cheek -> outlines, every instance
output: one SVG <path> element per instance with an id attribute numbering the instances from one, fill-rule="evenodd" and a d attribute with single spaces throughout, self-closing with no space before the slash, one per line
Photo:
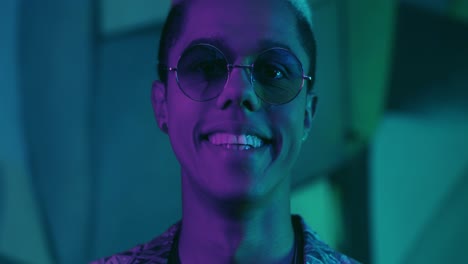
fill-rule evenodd
<path id="1" fill-rule="evenodd" d="M 177 87 L 172 87 L 172 91 L 168 91 L 167 103 L 168 101 L 168 133 L 173 150 L 174 151 L 179 162 L 184 165 L 188 165 L 187 162 L 193 158 L 194 154 L 193 141 L 194 129 L 198 121 L 196 116 L 199 116 L 200 109 L 197 107 L 196 102 L 192 101 L 180 92 Z"/>
<path id="2" fill-rule="evenodd" d="M 284 137 L 286 138 L 289 150 L 288 157 L 292 158 L 297 156 L 296 152 L 299 152 L 302 145 L 302 139 L 303 135 L 304 127 L 303 117 L 301 115 L 303 111 L 291 111 L 284 119 L 283 121 L 285 125 L 284 132 Z"/>
<path id="3" fill-rule="evenodd" d="M 296 107 L 286 107 L 279 112 L 275 114 L 275 118 L 273 119 L 276 124 L 279 142 L 277 148 L 278 162 L 279 162 L 289 169 L 293 166 L 299 155 L 301 149 L 302 143 L 302 139 L 304 131 L 304 107 L 299 107 L 298 103 Z"/>

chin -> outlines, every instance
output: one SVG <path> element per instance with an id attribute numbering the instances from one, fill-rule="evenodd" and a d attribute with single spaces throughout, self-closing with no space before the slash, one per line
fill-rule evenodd
<path id="1" fill-rule="evenodd" d="M 225 172 L 224 177 L 217 177 L 217 179 L 207 179 L 203 186 L 205 186 L 204 190 L 213 200 L 217 200 L 224 203 L 228 202 L 248 203 L 253 203 L 265 199 L 273 190 L 274 183 L 272 178 L 264 176 L 260 178 L 257 174 L 233 174 L 232 172 L 228 174 Z"/>

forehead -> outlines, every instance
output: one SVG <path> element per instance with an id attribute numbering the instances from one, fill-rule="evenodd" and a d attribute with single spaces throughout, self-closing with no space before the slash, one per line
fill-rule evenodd
<path id="1" fill-rule="evenodd" d="M 174 48 L 173 56 L 178 57 L 182 51 L 191 44 L 199 42 L 208 42 L 213 39 L 215 45 L 225 47 L 237 56 L 247 56 L 258 52 L 272 46 L 278 46 L 290 49 L 300 57 L 305 53 L 300 44 L 296 24 L 296 19 L 294 13 L 285 0 L 238 0 L 234 1 L 230 0 L 192 0 L 188 6 L 185 16 L 185 22 L 179 40 Z"/>

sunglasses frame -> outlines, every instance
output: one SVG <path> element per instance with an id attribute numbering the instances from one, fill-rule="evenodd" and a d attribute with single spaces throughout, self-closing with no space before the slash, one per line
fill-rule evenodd
<path id="1" fill-rule="evenodd" d="M 160 68 L 162 66 L 162 69 L 175 73 L 176 80 L 179 88 L 187 97 L 195 101 L 200 102 L 204 102 L 212 100 L 216 98 L 221 94 L 229 80 L 230 80 L 231 72 L 234 68 L 250 69 L 249 73 L 250 77 L 250 82 L 253 87 L 255 80 L 253 73 L 254 65 L 258 58 L 267 52 L 274 50 L 282 50 L 286 51 L 294 57 L 299 63 L 301 71 L 302 82 L 295 96 L 289 99 L 284 102 L 276 103 L 278 102 L 271 102 L 267 100 L 258 94 L 254 86 L 253 88 L 257 97 L 270 104 L 274 105 L 278 105 L 285 104 L 295 99 L 302 89 L 304 85 L 305 80 L 311 81 L 314 79 L 310 76 L 304 75 L 303 65 L 299 59 L 294 53 L 287 49 L 280 47 L 273 47 L 265 50 L 258 54 L 253 63 L 244 65 L 240 64 L 230 64 L 224 53 L 220 49 L 213 45 L 205 43 L 200 43 L 187 47 L 178 58 L 177 67 L 164 67 L 166 66 L 160 64 Z M 181 59 L 185 54 L 189 50 L 198 46 L 205 46 L 214 49 L 221 54 L 226 62 L 227 70 L 227 77 L 224 84 L 223 89 L 220 89 L 219 93 L 207 99 L 199 100 L 201 99 L 196 99 L 187 94 L 181 86 L 178 73 L 178 67 Z"/>

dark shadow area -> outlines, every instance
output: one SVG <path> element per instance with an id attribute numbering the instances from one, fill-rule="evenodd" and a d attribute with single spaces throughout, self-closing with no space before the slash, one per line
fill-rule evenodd
<path id="1" fill-rule="evenodd" d="M 332 183 L 338 187 L 341 194 L 343 222 L 346 228 L 344 229 L 346 240 L 339 246 L 342 251 L 351 255 L 363 263 L 371 263 L 372 256 L 371 237 L 371 226 L 369 196 L 369 182 L 371 177 L 369 169 L 370 156 L 368 148 L 364 148 L 354 156 L 348 160 L 339 168 L 331 174 Z"/>
<path id="2" fill-rule="evenodd" d="M 396 41 L 394 47 L 393 63 L 389 93 L 387 104 L 389 110 L 402 112 L 411 111 L 423 104 L 431 103 L 436 104 L 449 102 L 454 107 L 467 107 L 468 90 L 459 85 L 447 85 L 456 73 L 466 79 L 468 75 L 468 26 L 450 18 L 407 4 L 400 4 L 396 28 Z"/>

